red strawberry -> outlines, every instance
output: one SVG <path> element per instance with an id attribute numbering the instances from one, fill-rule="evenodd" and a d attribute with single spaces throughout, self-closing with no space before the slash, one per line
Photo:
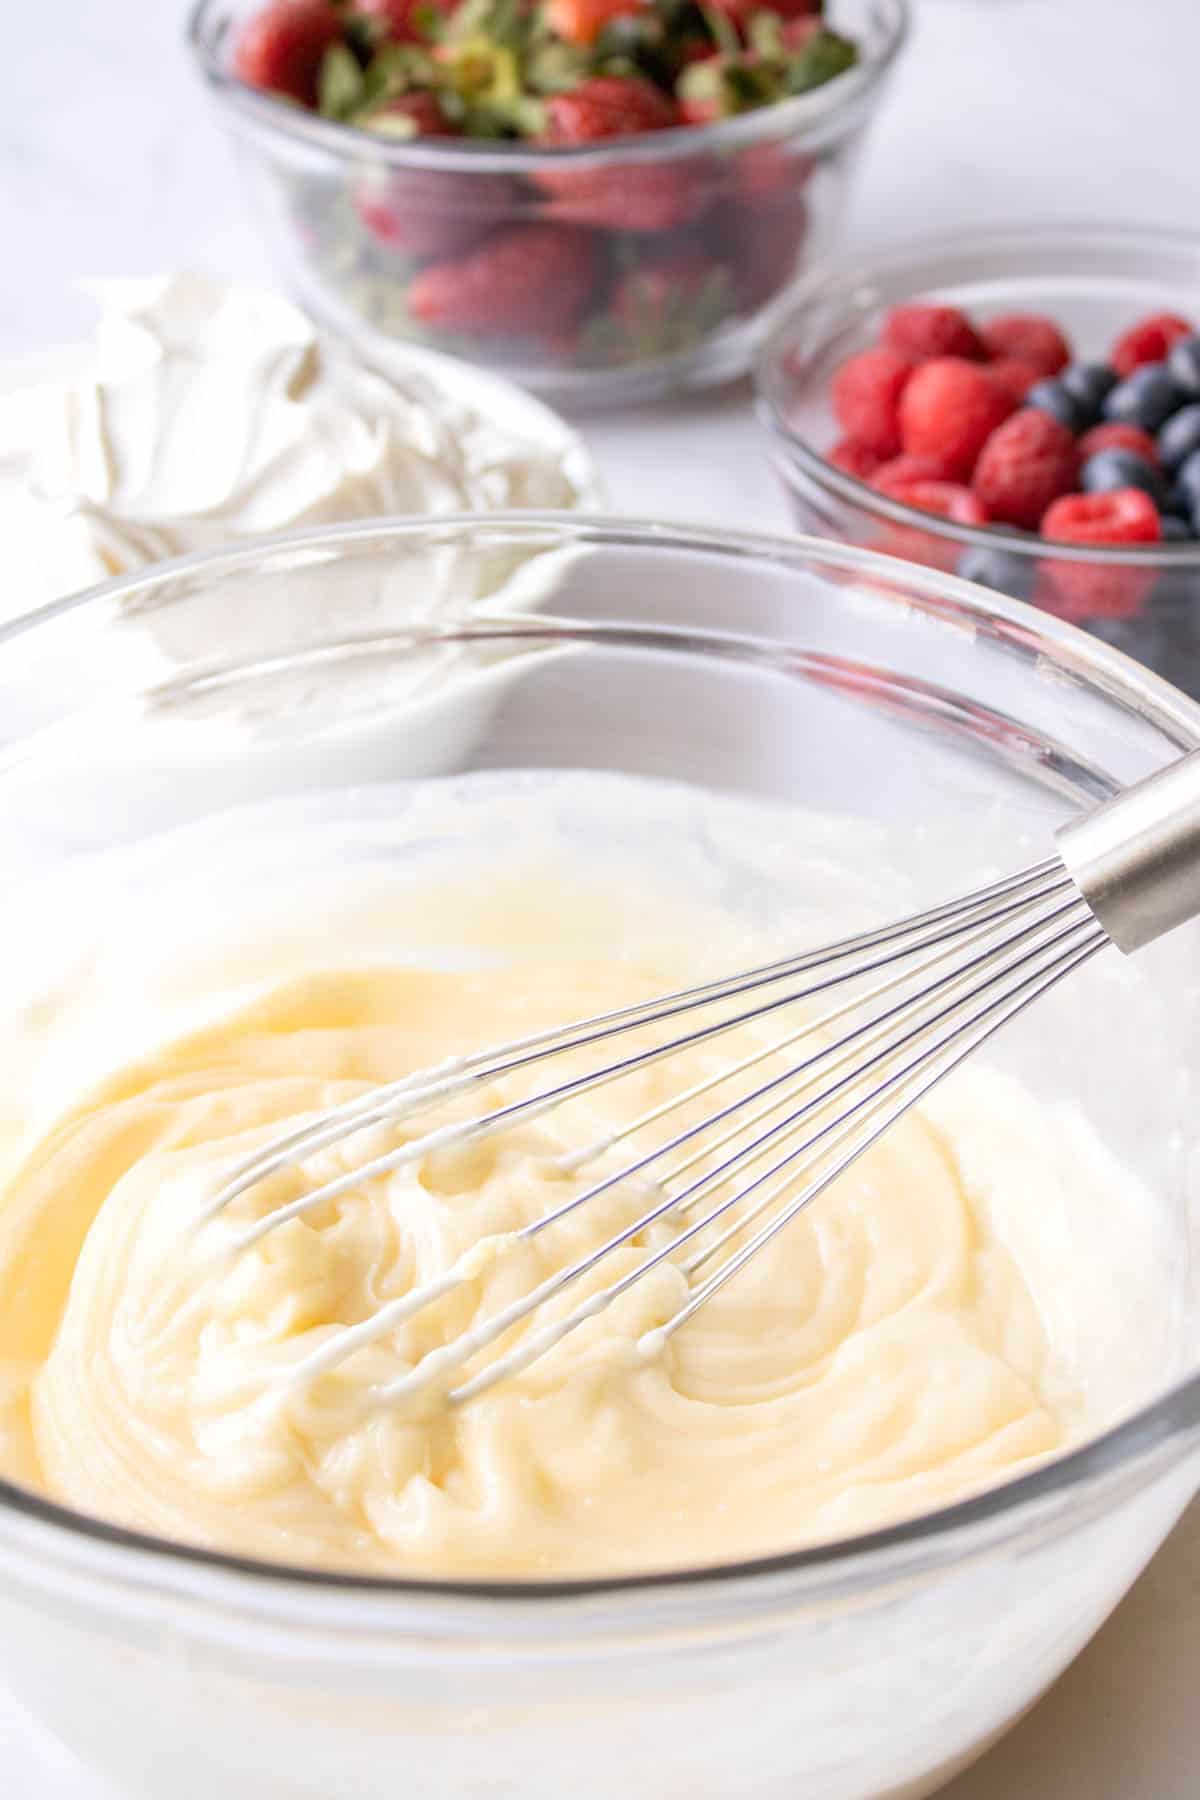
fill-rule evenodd
<path id="1" fill-rule="evenodd" d="M 572 89 L 554 95 L 547 104 L 546 143 L 566 145 L 586 144 L 614 137 L 628 137 L 672 127 L 680 123 L 675 101 L 647 80 L 634 76 L 598 76 L 585 80 Z"/>
<path id="2" fill-rule="evenodd" d="M 311 107 L 317 104 L 320 68 L 327 49 L 342 39 L 342 20 L 326 0 L 270 0 L 266 6 L 247 21 L 238 34 L 233 51 L 233 67 L 239 78 L 254 88 L 280 93 Z"/>
<path id="3" fill-rule="evenodd" d="M 877 452 L 851 439 L 847 438 L 838 441 L 826 454 L 826 460 L 835 467 L 861 480 L 868 480 L 880 463 Z"/>
<path id="4" fill-rule="evenodd" d="M 580 316 L 594 284 L 598 265 L 594 236 L 583 230 L 558 224 L 527 223 L 501 231 L 459 259 L 434 264 L 421 271 L 408 286 L 408 308 L 419 322 L 448 331 L 484 335 L 556 335 L 570 330 Z"/>
<path id="5" fill-rule="evenodd" d="M 1081 459 L 1085 460 L 1105 449 L 1124 449 L 1143 457 L 1154 466 L 1158 466 L 1159 459 L 1156 441 L 1149 433 L 1134 425 L 1118 422 L 1106 422 L 1093 427 L 1078 439 L 1078 448 Z"/>
<path id="6" fill-rule="evenodd" d="M 788 142 L 761 142 L 747 147 L 739 153 L 733 167 L 734 187 L 737 195 L 752 205 L 769 205 L 793 192 L 805 184 L 816 166 L 815 160 L 809 155 L 797 153 Z"/>
<path id="7" fill-rule="evenodd" d="M 644 0 L 549 0 L 547 14 L 550 25 L 559 36 L 576 45 L 587 46 L 593 44 L 606 25 L 616 18 L 635 14 L 644 10 Z"/>
<path id="8" fill-rule="evenodd" d="M 910 359 L 885 346 L 876 346 L 849 358 L 835 373 L 831 386 L 831 401 L 834 414 L 845 435 L 887 457 L 894 456 L 900 448 L 899 408 L 906 385 L 913 375 L 915 366 Z"/>
<path id="9" fill-rule="evenodd" d="M 819 29 L 823 0 L 713 0 L 714 10 L 737 24 L 747 21 L 754 12 L 766 11 L 788 21 L 813 19 L 813 26 Z"/>
<path id="10" fill-rule="evenodd" d="M 715 207 L 708 225 L 732 271 L 741 309 L 752 312 L 774 300 L 797 274 L 811 226 L 806 193 L 797 189 L 778 196 L 772 203 L 751 207 L 732 197 Z"/>
<path id="11" fill-rule="evenodd" d="M 989 436 L 974 468 L 973 487 L 993 518 L 1035 531 L 1048 507 L 1075 486 L 1079 467 L 1079 450 L 1068 427 L 1045 412 L 1031 408 L 1016 412 Z"/>
<path id="12" fill-rule="evenodd" d="M 1143 364 L 1163 361 L 1177 340 L 1195 334 L 1196 327 L 1183 316 L 1163 313 L 1141 320 L 1119 337 L 1110 352 L 1109 361 L 1123 378 Z"/>
<path id="13" fill-rule="evenodd" d="M 647 164 L 619 169 L 584 169 L 540 170 L 534 178 L 544 191 L 554 195 L 553 217 L 577 224 L 623 231 L 655 233 L 670 231 L 686 223 L 701 210 L 707 197 L 706 184 L 698 169 L 666 164 Z"/>
<path id="14" fill-rule="evenodd" d="M 887 497 L 920 510 L 936 514 L 958 524 L 977 526 L 987 524 L 989 517 L 986 507 L 972 490 L 960 484 L 926 478 L 891 483 L 886 490 Z"/>
<path id="15" fill-rule="evenodd" d="M 361 177 L 354 192 L 354 203 L 362 223 L 375 241 L 397 256 L 419 260 L 457 256 L 509 219 L 512 208 L 512 188 L 504 178 L 492 174 L 484 182 L 457 170 L 371 168 Z M 393 101 L 388 110 L 406 113 L 419 125 L 421 136 L 453 135 L 434 95 L 416 92 Z"/>
<path id="16" fill-rule="evenodd" d="M 379 244 L 399 256 L 420 260 L 453 256 L 478 242 L 507 216 L 499 194 L 491 196 L 487 188 L 460 173 L 417 170 L 366 176 L 354 202 L 364 227 Z"/>
<path id="17" fill-rule="evenodd" d="M 555 215 L 585 224 L 633 231 L 664 231 L 684 223 L 697 212 L 707 196 L 696 167 L 650 162 L 638 167 L 602 168 L 570 167 L 540 170 L 535 178 L 541 188 L 556 198 Z M 547 126 L 543 141 L 550 145 L 579 146 L 671 128 L 682 122 L 675 102 L 647 80 L 636 76 L 595 76 L 547 101 Z"/>
<path id="18" fill-rule="evenodd" d="M 1010 314 L 996 317 L 983 325 L 982 334 L 987 353 L 992 359 L 1015 360 L 1029 365 L 1041 375 L 1053 376 L 1067 366 L 1071 359 L 1070 345 L 1055 322 L 1045 316 L 1034 314 Z"/>
<path id="19" fill-rule="evenodd" d="M 1024 400 L 1031 386 L 1042 378 L 1040 371 L 1031 365 L 1016 358 L 1002 358 L 989 364 L 987 370 L 989 378 L 1005 392 L 1019 406 Z"/>
<path id="20" fill-rule="evenodd" d="M 889 347 L 915 360 L 952 356 L 981 361 L 985 354 L 984 345 L 970 320 L 959 309 L 920 302 L 894 306 L 884 320 L 882 339 Z"/>
<path id="21" fill-rule="evenodd" d="M 1013 399 L 990 380 L 984 368 L 960 358 L 938 358 L 919 365 L 903 390 L 899 408 L 901 447 L 915 454 L 940 456 L 956 478 L 968 475 L 986 439 L 1013 409 Z"/>
<path id="22" fill-rule="evenodd" d="M 768 9 L 786 17 L 781 35 L 783 44 L 787 51 L 794 54 L 802 50 L 809 41 L 825 28 L 819 9 L 824 0 L 818 0 L 818 11 L 814 13 L 810 10 L 807 16 L 787 16 L 787 4 L 777 4 Z"/>

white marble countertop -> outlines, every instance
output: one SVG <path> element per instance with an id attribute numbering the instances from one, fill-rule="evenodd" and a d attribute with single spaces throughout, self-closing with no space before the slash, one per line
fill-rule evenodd
<path id="1" fill-rule="evenodd" d="M 913 42 L 867 152 L 843 247 L 862 250 L 928 231 L 1036 218 L 1144 222 L 1190 229 L 1197 224 L 1196 77 L 1200 64 L 1200 4 L 1184 0 L 912 0 L 917 18 Z M 79 277 L 149 273 L 183 265 L 268 281 L 272 271 L 235 177 L 232 160 L 193 80 L 180 37 L 185 0 L 69 0 L 64 8 L 10 4 L 5 17 L 8 76 L 0 122 L 0 241 L 8 246 L 0 295 L 0 355 L 70 342 L 87 330 L 90 310 Z M 1194 1508 L 1137 1588 L 1048 1699 L 982 1763 L 947 1789 L 945 1800 L 1191 1800 L 1198 1790 L 1200 1715 L 1194 1692 L 1200 1661 L 1200 1508 Z M 762 450 L 744 387 L 631 415 L 616 415 L 584 424 L 618 509 L 745 528 L 787 529 L 787 516 Z M 95 1786 L 70 1759 L 38 1734 L 0 1693 L 0 1793 L 18 1800 L 99 1800 Z"/>

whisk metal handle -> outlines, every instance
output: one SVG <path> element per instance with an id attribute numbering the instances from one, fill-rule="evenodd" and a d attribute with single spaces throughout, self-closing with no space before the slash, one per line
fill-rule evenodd
<path id="1" fill-rule="evenodd" d="M 1124 953 L 1133 952 L 1200 914 L 1200 751 L 1195 751 L 1125 790 L 1097 809 L 1067 824 L 1056 833 L 1059 851 L 1066 868 L 1112 942 Z"/>

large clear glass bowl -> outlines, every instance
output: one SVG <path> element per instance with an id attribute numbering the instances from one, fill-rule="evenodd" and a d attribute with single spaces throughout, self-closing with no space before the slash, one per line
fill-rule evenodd
<path id="1" fill-rule="evenodd" d="M 1140 317 L 1167 311 L 1200 320 L 1200 237 L 1148 228 L 1057 224 L 996 229 L 976 234 L 925 240 L 806 278 L 775 322 L 757 360 L 758 407 L 799 527 L 953 572 L 1054 612 L 1136 657 L 1193 695 L 1200 695 L 1200 542 L 1071 550 L 1010 527 L 964 527 L 897 502 L 829 463 L 825 455 L 840 435 L 830 408 L 830 382 L 841 361 L 877 340 L 884 315 L 892 305 L 923 298 L 958 306 L 980 320 L 1015 311 L 1046 314 L 1060 322 L 1080 360 L 1104 360 L 1116 337 Z"/>
<path id="2" fill-rule="evenodd" d="M 776 105 L 706 126 L 645 134 L 595 147 L 547 148 L 532 144 L 460 139 L 396 140 L 333 122 L 248 88 L 231 73 L 231 45 L 238 26 L 263 0 L 199 0 L 191 19 L 189 45 L 240 152 L 247 183 L 289 288 L 318 319 L 351 335 L 367 354 L 382 358 L 395 340 L 414 341 L 497 368 L 527 387 L 582 405 L 619 404 L 730 378 L 744 371 L 764 328 L 768 308 L 801 270 L 816 266 L 840 226 L 859 143 L 907 32 L 907 0 L 834 0 L 829 20 L 860 44 L 860 64 L 825 86 Z M 409 291 L 423 271 L 450 265 L 513 232 L 524 232 L 525 256 L 546 265 L 541 315 L 519 330 L 492 313 L 456 330 L 431 319 L 423 301 L 410 308 Z M 532 227 L 557 238 L 550 248 L 528 235 Z"/>
<path id="3" fill-rule="evenodd" d="M 622 1580 L 490 1584 L 361 1579 L 256 1564 L 134 1535 L 0 1482 L 0 1677 L 123 1795 L 163 1800 L 391 1800 L 398 1788 L 458 1798 L 725 1800 L 732 1794 L 848 1800 L 928 1794 L 1026 1709 L 1102 1623 L 1200 1486 L 1196 1077 L 1200 1067 L 1196 933 L 1186 932 L 1128 965 L 1109 953 L 1014 1026 L 999 1047 L 1049 1094 L 1072 1095 L 1162 1208 L 1174 1246 L 1162 1310 L 1179 1321 L 1154 1387 L 1097 1439 L 982 1495 L 868 1536 L 736 1565 Z M 29 892 L 49 895 L 65 959 L 86 945 L 93 859 L 243 804 L 477 769 L 580 767 L 654 774 L 857 816 L 908 832 L 918 898 L 974 874 L 974 835 L 986 814 L 1000 859 L 1023 864 L 1059 819 L 1200 743 L 1200 709 L 1120 654 L 1035 611 L 940 575 L 842 547 L 575 519 L 518 517 L 369 524 L 327 529 L 170 564 L 60 604 L 0 633 L 0 993 L 31 948 L 16 924 Z M 237 906 L 237 869 L 213 866 L 213 905 Z"/>

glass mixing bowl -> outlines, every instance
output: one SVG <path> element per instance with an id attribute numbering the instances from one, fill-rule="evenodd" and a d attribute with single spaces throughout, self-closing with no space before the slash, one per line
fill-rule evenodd
<path id="1" fill-rule="evenodd" d="M 773 325 L 756 364 L 759 412 L 800 529 L 834 537 L 952 572 L 1054 612 L 1132 655 L 1192 694 L 1200 696 L 1200 542 L 1073 551 L 1012 528 L 960 526 L 893 500 L 825 460 L 839 435 L 830 406 L 830 382 L 841 361 L 877 341 L 885 312 L 896 304 L 921 299 L 955 305 L 980 321 L 1012 311 L 1045 314 L 1060 322 L 1080 360 L 1104 360 L 1115 338 L 1139 318 L 1166 311 L 1200 319 L 1200 237 L 1151 229 L 1060 225 L 995 229 L 981 234 L 928 240 L 805 279 Z"/>
<path id="2" fill-rule="evenodd" d="M 814 267 L 840 227 L 858 147 L 906 34 L 908 0 L 836 0 L 829 21 L 860 44 L 860 64 L 825 86 L 776 105 L 703 127 L 660 131 L 588 148 L 543 148 L 534 143 L 454 139 L 399 140 L 340 124 L 246 87 L 230 70 L 230 47 L 237 24 L 261 8 L 261 0 L 198 0 L 188 35 L 197 64 L 240 151 L 247 182 L 289 287 L 317 319 L 350 335 L 368 355 L 385 356 L 390 342 L 412 340 L 497 368 L 523 385 L 582 405 L 617 404 L 729 378 L 745 371 L 771 304 L 802 268 Z M 435 323 L 422 299 L 410 308 L 409 289 L 424 270 L 451 269 L 477 248 L 523 232 L 526 252 L 548 268 L 543 297 L 527 328 L 481 319 L 468 330 Z"/>
<path id="3" fill-rule="evenodd" d="M 1103 1435 L 989 1492 L 870 1535 L 748 1563 L 624 1579 L 488 1583 L 361 1579 L 252 1563 L 117 1530 L 0 1481 L 0 1671 L 27 1705 L 123 1794 L 153 1800 L 391 1800 L 398 1785 L 443 1796 L 656 1800 L 927 1795 L 1022 1713 L 1080 1649 L 1140 1572 L 1200 1484 L 1200 1347 L 1197 1343 L 1197 932 L 1183 932 L 1130 964 L 1107 954 L 1014 1025 L 996 1049 L 1050 1095 L 1071 1095 L 1162 1208 L 1174 1248 L 1162 1284 L 1172 1346 L 1152 1385 Z M 0 998 L 31 951 L 29 894 L 66 956 L 85 947 L 97 856 L 128 848 L 130 880 L 146 879 L 140 851 L 166 828 L 201 826 L 230 806 L 476 769 L 578 767 L 644 773 L 787 800 L 912 831 L 915 898 L 931 897 L 978 874 L 975 836 L 984 815 L 992 822 L 990 855 L 1021 866 L 1061 818 L 1200 743 L 1200 709 L 1126 658 L 1053 619 L 950 578 L 844 547 L 543 516 L 403 522 L 326 529 L 178 562 L 62 603 L 0 632 Z M 237 907 L 237 870 L 212 869 L 213 906 Z M 932 854 L 927 822 L 941 821 L 954 865 Z"/>

